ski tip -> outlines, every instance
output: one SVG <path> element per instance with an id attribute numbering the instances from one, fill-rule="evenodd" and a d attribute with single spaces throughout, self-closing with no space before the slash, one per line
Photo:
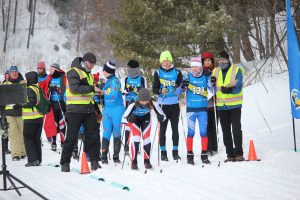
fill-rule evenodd
<path id="1" fill-rule="evenodd" d="M 123 190 L 130 191 L 129 187 L 126 186 L 122 188 Z"/>

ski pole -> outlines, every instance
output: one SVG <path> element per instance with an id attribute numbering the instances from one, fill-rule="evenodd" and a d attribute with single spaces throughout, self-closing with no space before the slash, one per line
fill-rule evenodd
<path id="1" fill-rule="evenodd" d="M 79 146 L 78 157 L 78 161 L 79 163 L 80 154 L 83 142 L 83 139 L 81 137 L 80 148 Z"/>
<path id="2" fill-rule="evenodd" d="M 217 138 L 217 143 L 219 147 L 219 139 L 218 124 L 217 118 L 216 107 L 216 99 L 214 94 L 213 99 L 214 113 L 215 122 L 215 126 Z M 215 92 L 213 88 L 213 90 L 213 95 Z"/>
<path id="3" fill-rule="evenodd" d="M 187 149 L 187 145 L 186 133 L 185 132 L 183 119 L 182 112 L 180 112 L 180 113 L 182 124 L 184 137 L 185 139 L 185 143 L 186 145 L 185 145 Z"/>

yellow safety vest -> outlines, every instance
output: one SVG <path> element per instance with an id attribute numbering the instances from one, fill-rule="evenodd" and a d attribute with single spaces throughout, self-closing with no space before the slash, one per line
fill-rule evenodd
<path id="1" fill-rule="evenodd" d="M 12 110 L 14 105 L 16 104 L 9 104 L 5 106 L 5 110 Z M 9 84 L 13 84 L 11 82 L 7 81 L 3 83 L 8 85 Z"/>
<path id="2" fill-rule="evenodd" d="M 223 74 L 220 67 L 218 67 L 214 69 L 212 74 L 217 78 L 216 85 L 217 88 L 216 97 L 217 106 L 225 106 L 223 105 L 230 106 L 241 105 L 243 102 L 243 90 L 239 91 L 241 92 L 237 94 L 224 94 L 221 92 L 221 88 L 222 86 L 226 87 L 229 85 L 234 84 L 235 86 L 234 82 L 236 82 L 236 74 L 238 73 L 239 67 L 232 65 L 231 65 L 226 75 L 224 83 L 223 80 Z"/>
<path id="3" fill-rule="evenodd" d="M 43 115 L 39 113 L 35 105 L 33 108 L 22 108 L 22 118 L 23 120 L 32 119 L 43 118 Z M 40 96 L 39 89 L 33 86 L 30 86 L 26 88 L 31 88 L 35 93 L 37 97 L 37 101 L 36 105 L 38 105 L 40 100 Z M 29 102 L 28 100 L 28 96 L 27 98 L 27 102 Z M 37 84 L 36 85 L 37 87 Z"/>
<path id="4" fill-rule="evenodd" d="M 90 104 L 90 103 L 94 104 L 93 97 L 94 93 L 92 92 L 85 94 L 80 94 L 72 93 L 69 86 L 68 80 L 67 78 L 66 85 L 66 103 L 67 105 L 74 104 Z M 74 70 L 77 72 L 81 80 L 85 78 L 87 79 L 89 85 L 93 86 L 93 77 L 91 73 L 88 74 L 81 70 L 75 67 L 74 67 L 68 71 L 68 72 L 73 69 Z"/>

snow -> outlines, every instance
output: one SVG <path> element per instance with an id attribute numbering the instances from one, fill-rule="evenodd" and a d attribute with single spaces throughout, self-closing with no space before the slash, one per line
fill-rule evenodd
<path id="1" fill-rule="evenodd" d="M 286 74 L 276 75 L 264 82 L 268 90 L 268 94 L 260 82 L 244 88 L 244 103 L 242 112 L 243 144 L 246 159 L 248 155 L 249 140 L 254 139 L 257 155 L 262 161 L 258 162 L 254 161 L 238 163 L 223 163 L 226 156 L 221 136 L 219 141 L 220 153 L 210 158 L 212 164 L 203 168 L 200 159 L 200 136 L 196 134 L 194 140 L 195 166 L 186 165 L 186 152 L 181 121 L 179 126 L 180 134 L 180 153 L 182 160 L 177 163 L 171 159 L 171 134 L 169 126 L 167 134 L 167 144 L 170 161 L 157 164 L 157 135 L 155 141 L 151 159 L 154 169 L 144 173 L 142 153 L 138 159 L 139 172 L 130 169 L 129 160 L 127 156 L 123 170 L 120 164 L 116 165 L 111 161 L 108 165 L 102 165 L 102 169 L 90 173 L 93 175 L 103 177 L 107 182 L 97 181 L 89 177 L 91 175 L 80 175 L 74 172 L 66 173 L 61 173 L 60 168 L 48 167 L 48 163 L 59 163 L 60 154 L 50 151 L 50 146 L 43 137 L 43 166 L 27 168 L 23 166 L 27 161 L 12 162 L 10 156 L 6 156 L 8 169 L 17 177 L 50 199 L 163 199 L 254 199 L 300 199 L 300 193 L 300 160 L 299 153 L 293 152 L 293 140 L 288 89 L 288 75 Z M 0 192 L 0 200 L 17 199 L 15 191 Z M 26 189 L 20 189 L 23 196 L 19 199 L 38 199 L 38 197 Z M 127 191 L 111 186 L 111 181 L 120 183 L 129 187 L 131 191 Z M 80 169 L 80 163 L 72 159 L 71 166 Z M 154 121 L 152 128 L 151 142 L 153 139 L 156 125 Z M 296 134 L 300 123 L 296 119 Z M 270 127 L 272 132 L 268 129 L 264 117 Z M 300 144 L 299 133 L 296 142 Z M 123 160 L 123 150 L 119 155 Z M 1 180 L 0 188 L 4 188 Z M 185 112 L 182 117 L 185 118 Z M 220 167 L 217 166 L 220 161 Z"/>

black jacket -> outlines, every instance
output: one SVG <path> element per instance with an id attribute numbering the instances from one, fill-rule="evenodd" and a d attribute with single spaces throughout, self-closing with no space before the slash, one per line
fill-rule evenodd
<path id="1" fill-rule="evenodd" d="M 79 94 L 86 94 L 94 91 L 94 87 L 88 84 L 88 82 L 87 78 L 80 80 L 80 77 L 76 70 L 72 69 L 67 72 L 67 78 L 69 86 L 70 89 L 72 93 Z M 68 104 L 66 108 L 67 112 L 78 113 L 91 113 L 95 112 L 95 109 L 94 104 L 91 103 L 86 105 L 84 104 L 79 104 L 81 105 L 75 104 Z M 86 72 L 84 68 L 81 66 L 82 58 L 78 57 L 73 60 L 71 68 L 77 68 L 83 71 L 88 75 L 91 72 Z"/>
<path id="2" fill-rule="evenodd" d="M 22 105 L 15 105 L 12 110 L 7 110 L 5 111 L 5 115 L 8 116 L 18 117 L 22 116 Z M 13 84 L 18 84 L 23 80 L 24 80 L 22 75 L 20 74 L 22 73 L 19 73 L 19 77 L 16 79 L 9 79 L 9 83 L 10 82 Z"/>
<path id="3" fill-rule="evenodd" d="M 159 95 L 157 94 L 161 94 L 160 85 L 159 77 L 157 73 L 157 72 L 156 70 L 154 74 L 153 87 L 153 93 Z M 178 70 L 178 74 L 177 79 L 175 85 L 175 87 L 179 87 L 181 85 L 182 79 L 183 79 L 182 74 L 180 70 Z M 160 68 L 160 69 L 167 72 L 173 69 L 174 68 L 172 68 L 168 70 L 164 69 L 161 65 Z"/>

